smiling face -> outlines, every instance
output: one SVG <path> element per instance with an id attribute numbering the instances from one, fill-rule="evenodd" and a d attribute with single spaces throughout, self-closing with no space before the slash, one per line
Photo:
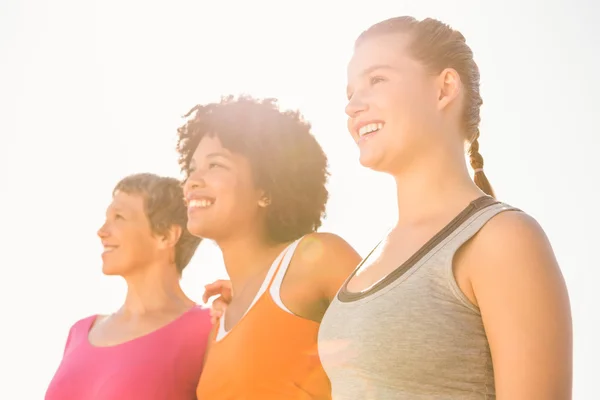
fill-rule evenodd
<path id="1" fill-rule="evenodd" d="M 184 194 L 188 204 L 188 229 L 193 235 L 218 241 L 238 232 L 249 230 L 254 231 L 264 225 L 264 209 L 259 205 L 263 196 L 262 191 L 255 187 L 250 164 L 246 158 L 238 154 L 233 153 L 223 147 L 218 137 L 208 135 L 202 138 L 191 159 L 189 170 L 189 176 L 184 187 Z"/>
<path id="2" fill-rule="evenodd" d="M 110 205 L 107 210 L 105 222 L 98 231 L 104 250 L 102 254 L 103 265 L 102 269 L 104 274 L 125 276 L 150 263 L 156 256 L 159 246 L 158 242 L 152 232 L 149 221 L 144 210 L 144 198 L 139 195 L 132 195 L 122 192 L 116 192 Z"/>
<path id="3" fill-rule="evenodd" d="M 440 120 L 439 111 L 437 103 L 439 92 L 435 84 L 435 77 L 428 73 L 424 66 L 411 57 L 408 50 L 409 36 L 405 34 L 388 34 L 373 37 L 363 41 L 356 48 L 348 68 L 348 104 L 346 108 L 349 132 L 360 148 L 360 161 L 362 165 L 375 170 L 393 173 L 407 165 L 431 146 L 435 138 L 435 132 Z"/>

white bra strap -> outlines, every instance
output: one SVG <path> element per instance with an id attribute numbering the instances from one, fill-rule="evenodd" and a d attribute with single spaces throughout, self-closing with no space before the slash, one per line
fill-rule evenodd
<path id="1" fill-rule="evenodd" d="M 291 244 L 288 249 L 275 276 L 274 276 L 269 288 L 269 293 L 274 302 L 283 310 L 291 314 L 293 314 L 283 303 L 280 296 L 280 289 L 284 278 L 291 262 L 293 256 L 298 245 L 302 239 L 302 237 Z"/>
<path id="2" fill-rule="evenodd" d="M 277 271 L 279 266 L 282 262 L 282 258 L 286 255 L 287 250 L 294 245 L 295 242 L 286 247 L 278 256 L 273 262 L 269 269 L 261 286 L 247 310 L 244 312 L 244 317 L 248 312 L 260 298 L 267 290 L 271 284 Z M 221 316 L 216 340 L 218 341 L 222 339 L 228 332 L 225 328 L 225 313 Z"/>

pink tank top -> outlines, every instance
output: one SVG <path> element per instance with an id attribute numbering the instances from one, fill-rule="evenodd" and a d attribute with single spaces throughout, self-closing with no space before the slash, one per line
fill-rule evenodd
<path id="1" fill-rule="evenodd" d="M 79 321 L 71 327 L 61 363 L 46 392 L 45 400 L 117 400 L 124 399 L 165 400 L 186 400 L 196 399 L 195 391 L 202 369 L 204 355 L 211 326 L 209 310 L 198 306 L 191 309 L 169 324 L 146 335 L 121 344 L 109 347 L 93 347 L 88 340 L 88 333 L 97 316 L 92 316 Z"/>

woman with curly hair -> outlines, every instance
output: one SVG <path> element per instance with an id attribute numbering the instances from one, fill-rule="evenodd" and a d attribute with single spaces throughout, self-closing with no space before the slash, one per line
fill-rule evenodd
<path id="1" fill-rule="evenodd" d="M 310 125 L 296 112 L 280 111 L 273 100 L 258 100 L 248 97 L 228 97 L 217 103 L 194 107 L 187 116 L 194 115 L 179 131 L 178 149 L 180 166 L 186 175 L 184 191 L 188 207 L 188 229 L 193 235 L 214 240 L 222 252 L 225 266 L 235 295 L 222 318 L 215 325 L 202 377 L 197 388 L 197 397 L 203 399 L 330 399 L 330 384 L 320 364 L 317 349 L 317 334 L 323 314 L 344 280 L 360 260 L 360 256 L 343 240 L 335 235 L 315 232 L 321 224 L 327 198 L 327 158 L 310 131 Z"/>
<path id="2" fill-rule="evenodd" d="M 410 17 L 396 17 L 375 24 L 358 37 L 348 69 L 347 102 L 348 129 L 360 152 L 361 165 L 392 176 L 396 182 L 399 220 L 342 285 L 323 318 L 319 334 L 319 354 L 332 386 L 333 400 L 501 399 L 562 400 L 571 399 L 572 371 L 572 325 L 568 291 L 549 240 L 540 225 L 529 215 L 497 200 L 485 173 L 479 146 L 481 97 L 479 70 L 464 36 L 444 23 L 430 18 L 420 21 Z M 226 293 L 213 304 L 217 315 L 231 297 Z M 226 285 L 209 285 L 208 296 L 219 294 Z M 465 146 L 474 175 L 471 179 L 465 158 Z"/>

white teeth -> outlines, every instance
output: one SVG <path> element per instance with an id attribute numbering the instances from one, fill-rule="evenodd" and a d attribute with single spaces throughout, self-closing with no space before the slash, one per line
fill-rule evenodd
<path id="1" fill-rule="evenodd" d="M 377 131 L 383 128 L 384 123 L 373 123 L 362 126 L 359 130 L 358 132 L 360 137 L 370 133 Z"/>
<path id="2" fill-rule="evenodd" d="M 206 208 L 214 204 L 214 200 L 204 198 L 202 199 L 198 199 L 190 200 L 189 203 L 189 207 L 192 208 Z"/>
<path id="3" fill-rule="evenodd" d="M 116 246 L 104 246 L 104 252 L 110 252 L 116 249 Z"/>

